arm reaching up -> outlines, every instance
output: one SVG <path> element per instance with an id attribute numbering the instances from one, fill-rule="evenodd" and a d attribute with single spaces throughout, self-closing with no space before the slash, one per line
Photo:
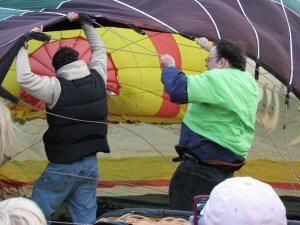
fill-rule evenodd
<path id="1" fill-rule="evenodd" d="M 72 13 L 68 13 L 67 17 L 70 22 L 74 22 L 75 21 L 80 20 L 81 27 L 82 27 L 92 48 L 92 55 L 90 61 L 90 69 L 93 69 L 97 71 L 102 77 L 106 85 L 107 81 L 107 56 L 106 47 L 102 39 L 94 27 L 84 21 L 80 19 L 79 15 L 77 13 L 71 12 Z"/>
<path id="2" fill-rule="evenodd" d="M 201 38 L 195 38 L 195 40 L 200 46 L 201 47 L 206 50 L 208 51 L 210 50 L 212 46 L 208 40 L 208 39 L 204 37 L 199 37 Z"/>

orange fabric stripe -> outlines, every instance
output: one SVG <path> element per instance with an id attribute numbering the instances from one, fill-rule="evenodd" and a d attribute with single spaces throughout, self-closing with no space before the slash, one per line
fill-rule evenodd
<path id="1" fill-rule="evenodd" d="M 289 190 L 294 190 L 294 186 L 296 190 L 300 190 L 300 184 L 296 183 L 298 184 L 294 183 L 295 184 L 288 183 L 272 182 L 265 182 L 268 183 L 270 185 L 274 188 Z"/>
<path id="2" fill-rule="evenodd" d="M 98 183 L 98 188 L 112 188 L 118 186 L 145 186 L 164 187 L 169 187 L 169 180 L 124 180 L 122 181 L 100 181 L 99 185 Z"/>
<path id="3" fill-rule="evenodd" d="M 147 32 L 147 33 L 157 52 L 161 55 L 168 54 L 170 55 L 175 59 L 177 68 L 181 68 L 182 67 L 182 63 L 180 51 L 172 34 L 165 33 L 151 32 Z M 160 110 L 156 113 L 155 117 L 175 117 L 179 114 L 180 110 L 180 106 L 179 104 L 171 103 L 169 95 L 164 91 L 163 96 L 163 101 Z"/>
<path id="4" fill-rule="evenodd" d="M 105 181 L 100 181 L 97 187 L 100 188 L 112 188 L 118 186 L 145 186 L 164 187 L 168 187 L 170 180 L 160 179 L 158 180 L 127 180 Z M 0 188 L 19 188 L 27 186 L 33 186 L 36 181 L 26 182 L 22 182 L 10 179 L 6 179 L 4 180 L 0 180 Z M 300 190 L 300 184 L 296 183 L 292 184 L 288 183 L 276 182 L 265 182 L 269 184 L 274 188 L 282 189 L 287 190 L 294 190 L 294 186 L 296 190 Z"/>

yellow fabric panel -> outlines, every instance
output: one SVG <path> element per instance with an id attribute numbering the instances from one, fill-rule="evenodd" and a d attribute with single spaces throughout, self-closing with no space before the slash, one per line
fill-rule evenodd
<path id="1" fill-rule="evenodd" d="M 41 111 L 36 111 L 32 109 L 32 108 L 22 104 L 23 103 L 19 103 L 19 104 L 15 106 L 13 110 L 11 110 L 13 117 L 14 117 L 21 120 L 29 120 L 39 118 L 46 118 L 46 113 Z"/>
<path id="2" fill-rule="evenodd" d="M 156 157 L 136 157 L 114 158 L 99 158 L 98 162 L 101 173 L 101 180 L 146 180 L 169 179 L 175 170 L 176 164 L 174 164 L 174 167 L 167 162 L 164 158 L 158 156 Z M 25 161 L 21 161 L 9 162 L 0 168 L 0 179 L 10 179 L 19 181 L 24 182 L 29 182 L 37 180 L 45 168 L 48 162 L 44 160 L 27 160 Z M 172 157 L 167 157 L 171 161 Z"/>
<path id="3" fill-rule="evenodd" d="M 208 70 L 207 69 L 205 65 L 205 59 L 208 55 L 208 52 L 200 48 L 198 44 L 194 41 L 189 40 L 179 35 L 173 35 L 178 45 L 177 45 L 180 51 L 182 63 L 182 70 L 188 74 L 193 73 L 200 73 L 206 70 Z"/>
<path id="4" fill-rule="evenodd" d="M 156 50 L 153 45 L 151 41 L 147 36 L 139 34 L 132 30 L 123 29 L 119 29 L 113 28 L 113 33 L 108 31 L 104 34 L 103 39 L 108 49 L 108 50 L 111 54 L 116 67 L 120 69 L 125 68 L 160 68 L 159 57 L 155 56 Z M 125 38 L 117 35 L 118 34 L 125 36 Z M 115 48 L 113 49 L 109 49 L 110 48 Z M 124 39 L 127 38 L 128 40 Z"/>
<path id="5" fill-rule="evenodd" d="M 267 182 L 276 182 L 289 183 L 290 181 L 294 183 L 298 183 L 290 168 L 288 168 L 285 162 L 280 162 L 272 160 L 265 160 L 261 159 L 263 160 L 247 160 L 246 164 L 241 170 L 236 173 L 236 175 L 241 176 L 250 176 L 256 179 L 261 180 Z M 300 161 L 293 161 L 293 165 L 296 171 L 300 171 Z"/>
<path id="6" fill-rule="evenodd" d="M 54 39 L 61 39 L 62 37 L 62 32 L 60 31 L 55 31 L 53 32 L 44 32 L 47 34 L 51 35 L 52 38 L 54 38 L 49 41 L 51 42 L 53 42 L 58 41 Z M 74 34 L 75 36 L 75 33 L 79 33 L 78 32 L 74 32 Z"/>
<path id="7" fill-rule="evenodd" d="M 80 36 L 81 32 L 81 30 L 66 30 L 62 32 L 61 33 L 61 38 L 71 38 L 75 37 Z"/>
<path id="8" fill-rule="evenodd" d="M 98 161 L 101 173 L 101 180 L 147 180 L 170 179 L 175 170 L 178 165 L 178 162 L 173 166 L 160 156 L 153 157 L 135 157 L 113 158 L 99 158 Z M 277 161 L 267 160 L 249 160 L 246 165 L 239 171 L 235 173 L 235 176 L 250 176 L 265 182 L 284 183 L 289 183 L 288 177 L 292 174 L 284 174 Z M 26 182 L 35 181 L 40 175 L 46 166 L 48 161 L 40 160 L 35 160 L 29 161 L 22 161 L 10 162 L 1 167 L 0 168 L 0 178 L 11 179 Z M 300 170 L 300 161 L 294 161 L 295 169 Z M 291 179 L 292 183 L 297 183 L 296 179 Z M 171 162 L 172 156 L 167 157 Z"/>
<path id="9" fill-rule="evenodd" d="M 177 123 L 181 123 L 183 118 L 187 111 L 187 104 L 181 104 L 180 107 L 180 111 L 176 117 L 175 116 L 174 120 L 175 118 Z"/>
<path id="10" fill-rule="evenodd" d="M 44 43 L 40 41 L 30 40 L 28 43 L 28 54 L 30 54 L 37 50 L 39 48 L 43 45 L 44 45 Z"/>
<path id="11" fill-rule="evenodd" d="M 109 98 L 109 113 L 131 116 L 129 115 L 152 116 L 156 114 L 160 108 L 163 100 L 162 98 L 163 90 L 162 84 L 155 74 L 159 74 L 161 72 L 160 69 L 147 69 L 130 68 L 124 69 L 118 71 L 119 79 L 121 86 L 121 91 L 119 96 L 114 96 Z"/>
<path id="12" fill-rule="evenodd" d="M 0 179 L 7 179 L 16 180 L 22 182 L 31 182 L 37 180 L 38 178 L 42 173 L 48 162 L 43 160 L 29 160 L 27 161 L 15 161 L 6 163 L 4 166 L 0 167 Z"/>
<path id="13" fill-rule="evenodd" d="M 104 180 L 152 180 L 165 179 L 169 180 L 174 172 L 177 165 L 174 163 L 174 167 L 167 162 L 164 158 L 159 156 L 155 157 L 137 157 L 115 158 L 99 159 L 99 165 L 103 181 Z M 171 161 L 172 157 L 167 157 Z M 120 169 L 125 168 L 127 169 Z"/>
<path id="14" fill-rule="evenodd" d="M 111 28 L 114 33 L 107 31 L 103 37 L 103 38 L 107 46 L 118 50 L 107 49 L 111 54 L 114 63 L 118 70 L 119 82 L 121 85 L 121 91 L 119 96 L 110 97 L 109 104 L 109 109 L 110 113 L 124 115 L 127 117 L 134 115 L 139 116 L 154 116 L 159 110 L 162 104 L 163 86 L 160 79 L 161 71 L 160 66 L 159 57 L 149 55 L 156 51 L 151 41 L 145 36 L 139 34 L 132 30 Z M 115 33 L 124 35 L 132 41 L 127 40 L 115 34 Z M 132 43 L 131 41 L 136 42 L 141 46 Z"/>
<path id="15" fill-rule="evenodd" d="M 120 28 L 97 28 L 98 33 L 100 33 L 107 47 L 107 51 L 110 52 L 114 63 L 118 71 L 119 82 L 121 86 L 120 95 L 118 96 L 109 97 L 109 111 L 112 115 L 108 117 L 114 121 L 135 120 L 146 122 L 175 123 L 180 123 L 186 111 L 186 105 L 181 105 L 180 113 L 174 118 L 159 118 L 154 116 L 159 112 L 163 102 L 163 93 L 164 87 L 161 81 L 161 71 L 159 59 L 157 55 L 155 47 L 147 35 L 142 35 L 130 29 Z M 178 45 L 181 54 L 183 70 L 187 73 L 201 71 L 203 68 L 201 61 L 207 53 L 202 51 L 195 42 L 184 38 L 179 35 L 173 35 Z M 32 112 L 27 106 L 18 105 L 17 109 L 14 113 L 19 119 L 31 119 L 37 117 L 44 117 L 44 112 Z M 15 69 L 14 64 L 4 82 L 4 86 L 17 95 L 21 90 L 16 80 Z M 72 30 L 68 31 L 46 32 L 55 39 L 70 38 L 81 36 L 85 38 L 83 30 Z M 42 42 L 33 40 L 29 42 L 29 53 L 32 53 L 42 46 Z M 192 48 L 184 45 L 198 47 Z M 119 119 L 114 115 L 120 115 Z M 56 41 L 52 39 L 50 42 Z"/>

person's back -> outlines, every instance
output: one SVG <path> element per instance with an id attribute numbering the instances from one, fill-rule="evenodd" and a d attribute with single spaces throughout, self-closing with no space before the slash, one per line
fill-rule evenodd
<path id="1" fill-rule="evenodd" d="M 43 137 L 46 153 L 49 161 L 57 163 L 70 163 L 74 162 L 99 151 L 109 153 L 109 148 L 106 136 L 107 134 L 107 116 L 108 112 L 107 103 L 106 85 L 100 74 L 95 69 L 89 69 L 82 60 L 78 60 L 63 66 L 57 70 L 57 78 L 61 87 L 61 93 L 57 101 L 53 107 L 47 107 L 47 121 L 49 126 Z M 71 118 L 68 120 L 64 118 L 53 116 L 53 114 Z M 84 122 L 84 120 L 89 121 L 96 121 L 94 122 Z M 76 119 L 81 120 L 76 122 Z M 55 54 L 54 59 L 57 58 Z M 59 50 L 63 51 L 64 49 Z"/>
<path id="2" fill-rule="evenodd" d="M 38 207 L 36 203 L 28 199 L 20 197 L 16 198 L 11 198 L 0 202 L 0 224 L 3 225 L 46 225 L 47 223 L 45 217 L 42 212 L 40 208 Z"/>
<path id="3" fill-rule="evenodd" d="M 96 199 L 96 190 L 100 176 L 96 152 L 103 152 L 107 153 L 110 151 L 107 140 L 107 96 L 106 92 L 107 78 L 107 55 L 104 43 L 99 34 L 92 25 L 93 21 L 83 15 L 80 16 L 73 12 L 67 14 L 67 19 L 71 22 L 79 21 L 91 47 L 92 53 L 89 66 L 79 58 L 79 52 L 69 47 L 62 47 L 53 56 L 52 63 L 57 75 L 56 77 L 42 76 L 33 73 L 30 68 L 27 51 L 23 48 L 19 51 L 17 58 L 17 78 L 22 88 L 32 95 L 45 102 L 47 107 L 47 121 L 49 126 L 43 137 L 47 157 L 49 162 L 44 172 L 35 184 L 31 198 L 41 207 L 48 221 L 52 216 L 63 201 L 67 203 L 73 222 L 86 224 L 91 223 L 96 219 L 97 204 Z M 30 31 L 43 32 L 42 28 L 35 27 Z"/>

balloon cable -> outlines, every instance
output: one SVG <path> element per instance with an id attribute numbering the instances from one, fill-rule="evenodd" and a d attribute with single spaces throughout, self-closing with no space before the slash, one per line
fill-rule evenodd
<path id="1" fill-rule="evenodd" d="M 109 124 L 108 122 L 94 121 L 78 119 L 60 115 L 48 112 L 44 110 L 42 110 L 27 103 L 21 100 L 19 102 L 38 111 L 40 111 L 52 116 L 53 116 L 69 120 L 80 122 L 90 123 L 103 124 L 111 126 L 115 126 L 119 128 L 123 129 L 132 133 L 136 135 L 146 142 L 148 144 L 159 154 L 172 166 L 175 168 L 177 167 L 163 154 L 149 141 L 146 138 L 134 131 L 116 124 Z"/>
<path id="2" fill-rule="evenodd" d="M 284 166 L 281 161 L 278 157 L 276 153 L 273 149 L 272 145 L 274 146 L 279 155 L 283 160 L 288 167 L 292 173 L 293 175 L 296 179 L 299 185 L 300 183 L 300 181 L 298 177 L 293 169 L 286 160 L 283 156 L 271 135 L 270 134 L 263 122 L 263 121 L 259 113 L 257 113 L 257 115 L 264 129 L 266 136 L 267 134 L 267 139 L 271 148 L 272 151 L 278 163 L 282 170 L 282 172 L 285 176 L 286 175 L 288 174 L 284 167 Z M 294 190 L 298 190 L 297 189 L 294 184 L 288 176 L 286 176 L 289 182 Z"/>

